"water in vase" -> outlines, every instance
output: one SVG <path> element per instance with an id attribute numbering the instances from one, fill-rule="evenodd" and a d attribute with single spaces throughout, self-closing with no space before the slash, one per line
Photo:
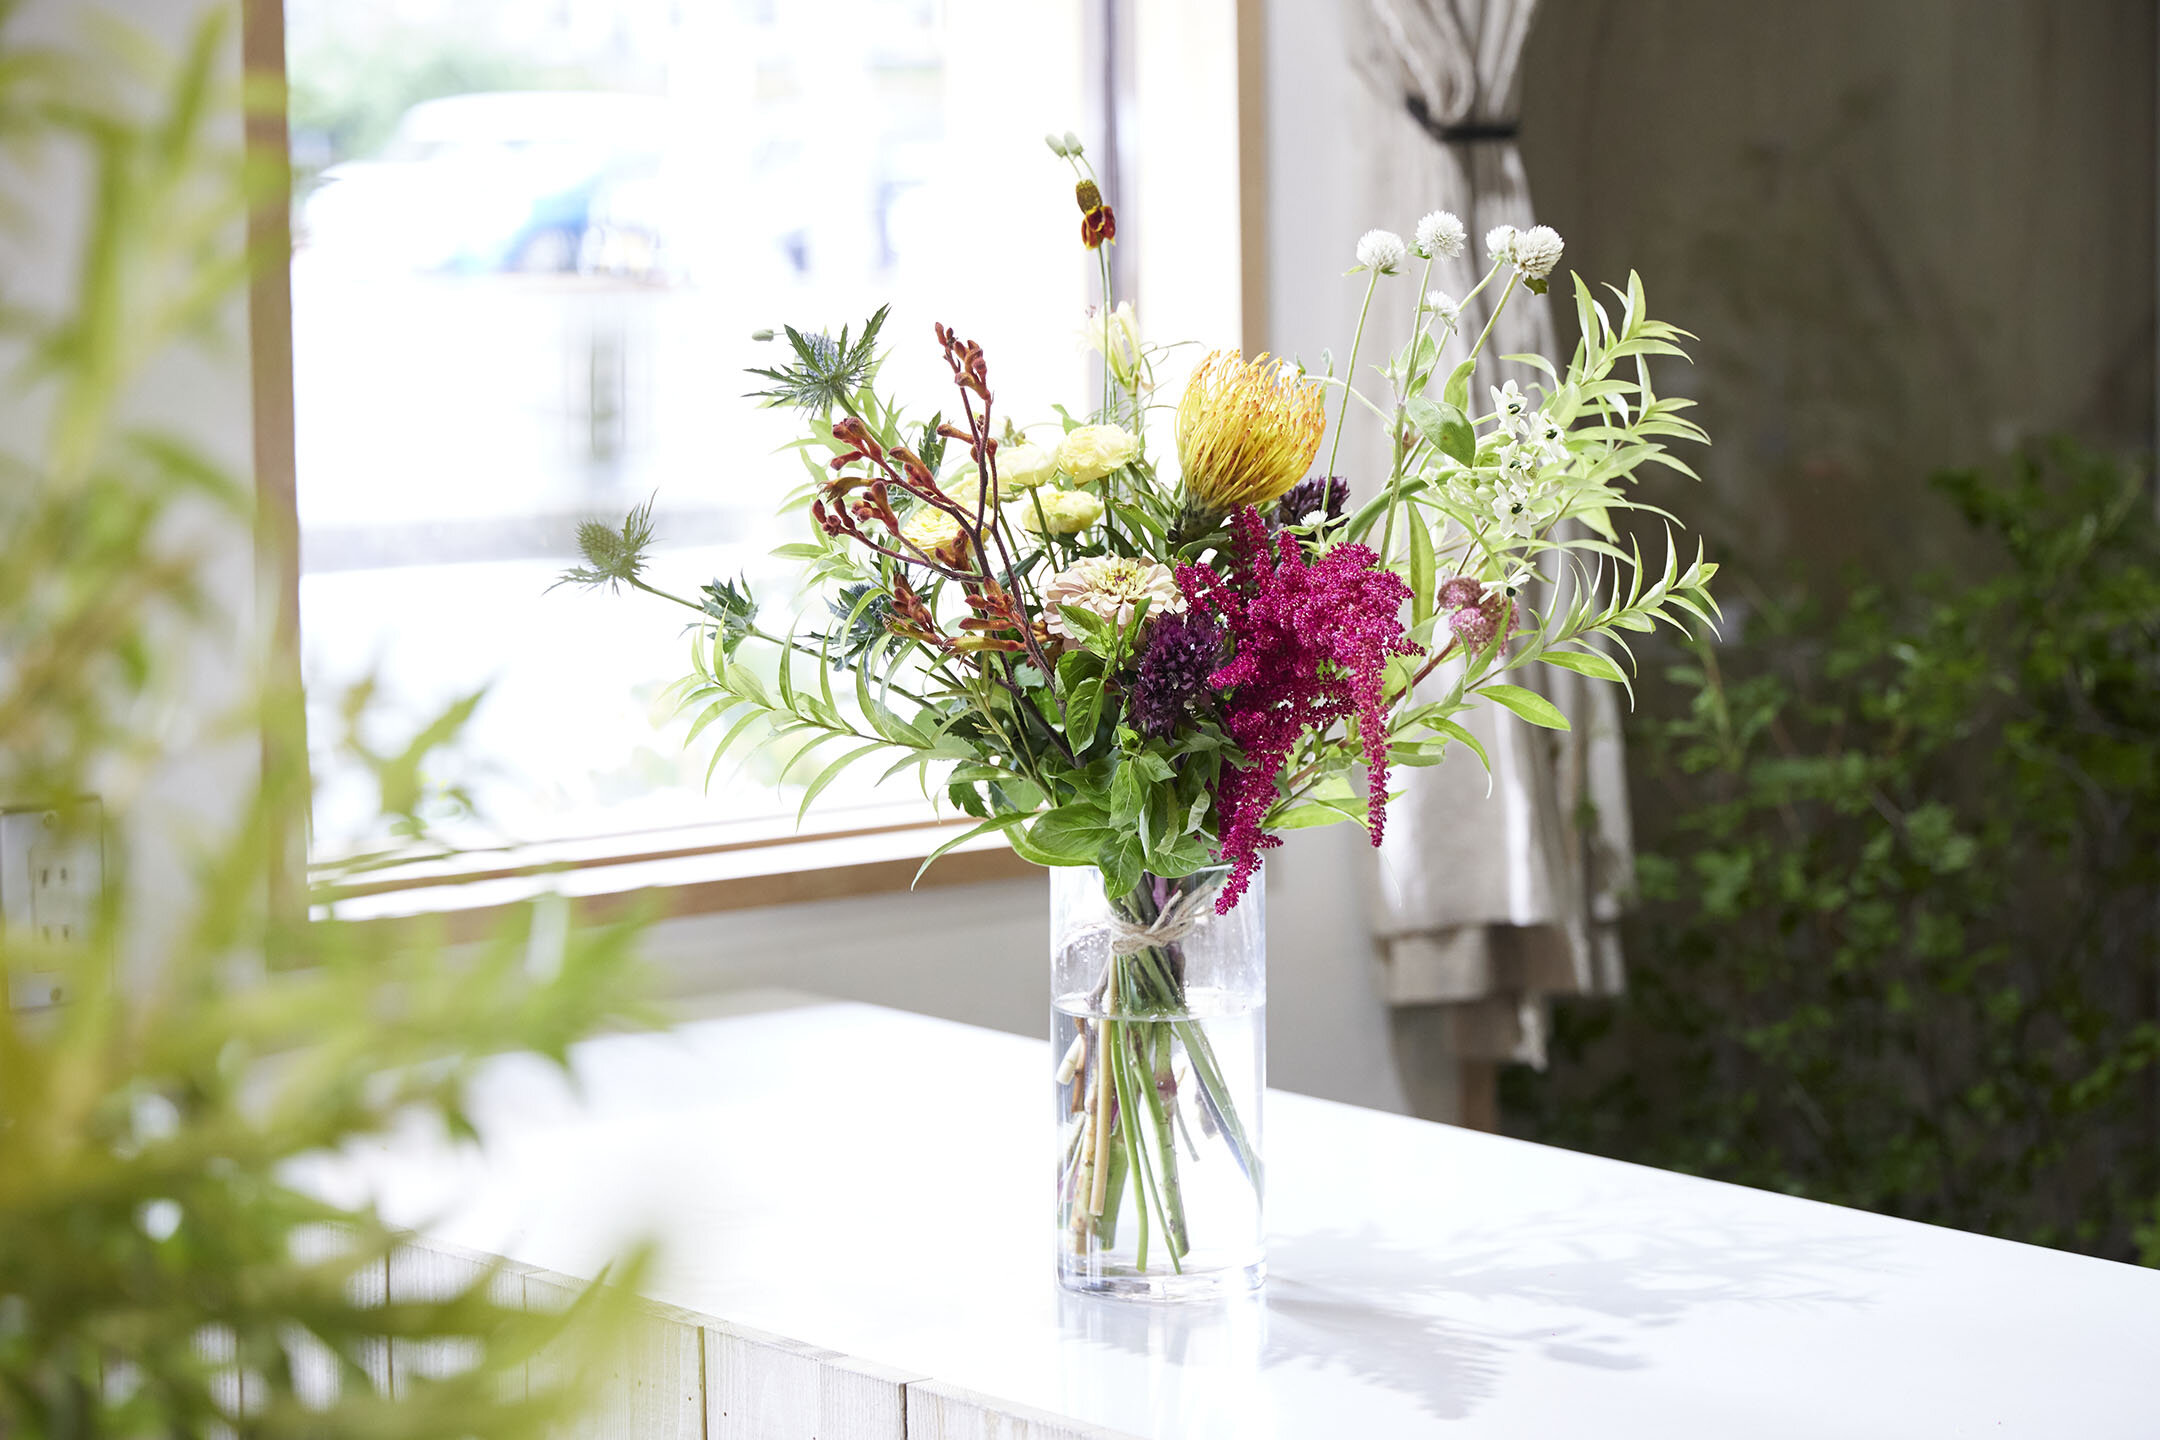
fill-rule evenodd
<path id="1" fill-rule="evenodd" d="M 1160 1299 L 1197 1298 L 1256 1287 L 1264 1276 L 1260 1103 L 1264 1080 L 1265 1003 L 1225 990 L 1191 987 L 1179 1007 L 1157 1012 L 1106 1004 L 1106 987 L 1063 994 L 1054 1004 L 1055 1101 L 1059 1152 L 1055 1201 L 1060 1282 L 1073 1289 Z M 1145 965 L 1146 957 L 1124 957 L 1119 963 Z"/>

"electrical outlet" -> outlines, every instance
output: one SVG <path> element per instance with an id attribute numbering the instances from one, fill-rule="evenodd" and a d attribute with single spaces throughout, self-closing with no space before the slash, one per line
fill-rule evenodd
<path id="1" fill-rule="evenodd" d="M 102 810 L 95 798 L 84 798 L 57 808 L 0 810 L 0 922 L 10 934 L 40 946 L 68 946 L 85 941 L 103 884 Z M 60 1004 L 67 998 L 62 975 L 9 968 L 9 1003 L 19 1010 Z"/>

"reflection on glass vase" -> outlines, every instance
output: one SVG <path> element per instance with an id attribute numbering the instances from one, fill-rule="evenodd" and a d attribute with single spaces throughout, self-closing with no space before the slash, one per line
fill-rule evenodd
<path id="1" fill-rule="evenodd" d="M 1092 868 L 1062 867 L 1051 870 L 1054 1098 L 1057 1123 L 1056 1250 L 1060 1283 L 1072 1290 L 1163 1300 L 1198 1298 L 1256 1288 L 1264 1277 L 1260 1106 L 1265 1082 L 1265 934 L 1263 888 L 1255 885 L 1226 916 L 1213 908 L 1226 872 L 1217 868 L 1174 879 L 1144 876 L 1132 890 L 1106 897 L 1102 873 Z"/>

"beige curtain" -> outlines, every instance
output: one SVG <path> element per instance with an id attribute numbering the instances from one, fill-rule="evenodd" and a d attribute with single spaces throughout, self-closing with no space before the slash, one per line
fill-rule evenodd
<path id="1" fill-rule="evenodd" d="M 1542 666 L 1539 673 L 1515 678 L 1554 699 L 1575 727 L 1565 734 L 1532 727 L 1488 705 L 1466 720 L 1491 757 L 1490 775 L 1464 750 L 1436 768 L 1401 772 L 1379 861 L 1378 922 L 1406 1087 L 1413 1097 L 1458 1095 L 1454 1075 L 1439 1083 L 1418 1074 L 1469 1062 L 1544 1061 L 1545 995 L 1564 992 L 1611 992 L 1623 982 L 1614 924 L 1630 880 L 1630 841 L 1617 706 L 1612 688 Z M 1362 213 L 1405 234 L 1429 208 L 1453 209 L 1469 228 L 1472 254 L 1434 266 L 1432 285 L 1460 298 L 1487 263 L 1482 236 L 1496 224 L 1535 224 L 1515 127 L 1519 112 L 1519 62 L 1536 0 L 1349 0 L 1350 52 L 1362 82 Z M 1553 351 L 1550 302 L 1519 293 L 1498 322 L 1488 355 Z M 1377 304 L 1367 354 L 1391 354 L 1407 331 L 1407 313 L 1381 321 Z M 1481 382 L 1512 374 L 1528 390 L 1537 376 L 1526 367 L 1480 368 Z M 1463 316 L 1461 331 L 1475 337 L 1490 313 L 1483 301 Z M 1420 1104 L 1420 1109 L 1459 1111 L 1464 1100 Z M 1373 451 L 1358 458 L 1367 467 L 1382 463 Z"/>

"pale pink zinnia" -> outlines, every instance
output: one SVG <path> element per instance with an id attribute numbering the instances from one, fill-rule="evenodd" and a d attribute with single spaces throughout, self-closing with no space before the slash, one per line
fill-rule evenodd
<path id="1" fill-rule="evenodd" d="M 1070 606 L 1084 610 L 1117 627 L 1131 625 L 1141 598 L 1150 601 L 1149 614 L 1156 615 L 1183 608 L 1184 601 L 1172 572 L 1161 564 L 1127 557 L 1103 556 L 1083 558 L 1048 581 L 1043 592 L 1044 618 L 1051 633 L 1071 639 L 1060 606 Z"/>

